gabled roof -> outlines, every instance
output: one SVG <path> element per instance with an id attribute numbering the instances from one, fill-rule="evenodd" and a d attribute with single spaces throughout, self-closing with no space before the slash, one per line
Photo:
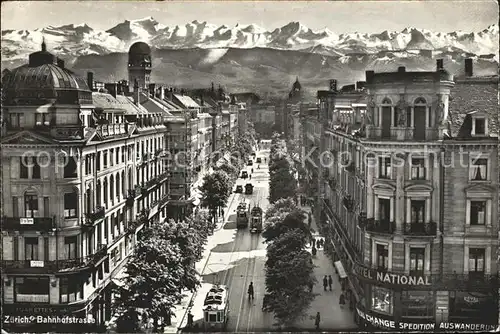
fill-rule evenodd
<path id="1" fill-rule="evenodd" d="M 477 112 L 484 113 L 488 119 L 488 128 L 489 136 L 498 136 L 499 127 L 498 122 L 499 102 L 498 98 L 499 82 L 498 76 L 493 76 L 489 77 L 473 77 L 456 80 L 455 85 L 451 90 L 449 108 L 449 129 L 451 137 L 460 138 L 470 138 L 472 127 L 472 113 Z"/>
<path id="2" fill-rule="evenodd" d="M 120 102 L 110 94 L 106 93 L 97 92 L 93 92 L 92 95 L 92 99 L 93 103 L 96 108 L 97 109 L 101 109 L 105 111 L 111 111 L 124 112 L 125 110 Z"/>
<path id="3" fill-rule="evenodd" d="M 139 115 L 148 114 L 148 112 L 144 107 L 135 105 L 132 97 L 121 95 L 117 95 L 116 99 L 120 104 L 122 108 L 126 110 L 125 114 L 128 115 Z"/>

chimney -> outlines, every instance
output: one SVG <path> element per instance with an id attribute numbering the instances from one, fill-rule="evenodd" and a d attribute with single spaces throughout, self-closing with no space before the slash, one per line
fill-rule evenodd
<path id="1" fill-rule="evenodd" d="M 400 68 L 399 66 L 397 72 L 400 73 L 405 73 L 406 71 L 406 70 L 404 66 L 400 66 Z"/>
<path id="2" fill-rule="evenodd" d="M 111 94 L 115 99 L 117 95 L 117 83 L 106 83 L 104 86 L 104 88 L 109 92 L 110 96 Z"/>
<path id="3" fill-rule="evenodd" d="M 139 105 L 139 94 L 140 96 L 139 85 L 137 79 L 135 79 L 134 84 L 133 98 L 134 102 L 138 107 Z"/>
<path id="4" fill-rule="evenodd" d="M 94 91 L 94 85 L 93 72 L 87 72 L 87 82 L 88 88 L 92 91 Z"/>
<path id="5" fill-rule="evenodd" d="M 333 79 L 329 80 L 329 85 L 330 91 L 335 92 L 337 91 L 337 81 L 336 79 Z"/>
<path id="6" fill-rule="evenodd" d="M 201 95 L 200 98 L 200 102 L 201 106 L 204 106 L 205 104 L 203 95 Z"/>
<path id="7" fill-rule="evenodd" d="M 465 58 L 465 75 L 468 77 L 472 77 L 473 75 L 473 60 L 471 58 L 467 58 L 466 60 Z"/>
<path id="8" fill-rule="evenodd" d="M 436 62 L 436 71 L 439 71 L 444 70 L 444 66 L 443 59 L 437 59 Z"/>
<path id="9" fill-rule="evenodd" d="M 366 81 L 367 83 L 371 83 L 372 80 L 374 76 L 375 72 L 372 70 L 368 71 L 365 71 L 365 75 Z"/>

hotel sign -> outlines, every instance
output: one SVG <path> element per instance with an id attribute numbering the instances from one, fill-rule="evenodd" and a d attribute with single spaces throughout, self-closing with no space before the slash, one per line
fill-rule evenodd
<path id="1" fill-rule="evenodd" d="M 431 280 L 429 275 L 420 275 L 416 276 L 412 275 L 406 275 L 402 274 L 379 271 L 375 269 L 366 268 L 358 265 L 353 265 L 353 272 L 359 277 L 363 279 L 393 285 L 416 286 L 431 286 Z"/>

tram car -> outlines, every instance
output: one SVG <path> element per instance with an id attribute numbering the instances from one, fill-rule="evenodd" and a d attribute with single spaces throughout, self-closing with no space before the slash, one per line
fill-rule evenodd
<path id="1" fill-rule="evenodd" d="M 241 202 L 240 202 L 237 208 L 237 212 L 236 221 L 237 228 L 244 228 L 248 227 L 250 212 L 250 206 L 248 202 L 243 201 Z"/>
<path id="2" fill-rule="evenodd" d="M 263 210 L 258 206 L 254 206 L 251 211 L 251 215 L 250 230 L 253 233 L 260 233 L 262 230 L 262 224 Z"/>
<path id="3" fill-rule="evenodd" d="M 206 331 L 211 330 L 225 330 L 226 328 L 229 317 L 229 294 L 226 285 L 214 285 L 207 293 L 204 303 L 203 310 L 204 316 L 203 318 L 204 328 Z"/>

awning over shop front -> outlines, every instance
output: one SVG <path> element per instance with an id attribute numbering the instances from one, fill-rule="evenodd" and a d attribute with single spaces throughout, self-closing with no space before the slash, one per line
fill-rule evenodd
<path id="1" fill-rule="evenodd" d="M 347 275 L 343 266 L 341 262 L 342 261 L 335 261 L 334 264 L 336 268 L 340 278 L 347 278 Z"/>
<path id="2" fill-rule="evenodd" d="M 124 267 L 112 278 L 112 282 L 119 287 L 123 287 L 125 284 L 125 283 L 124 279 L 128 277 L 129 276 L 126 271 L 126 268 Z"/>

